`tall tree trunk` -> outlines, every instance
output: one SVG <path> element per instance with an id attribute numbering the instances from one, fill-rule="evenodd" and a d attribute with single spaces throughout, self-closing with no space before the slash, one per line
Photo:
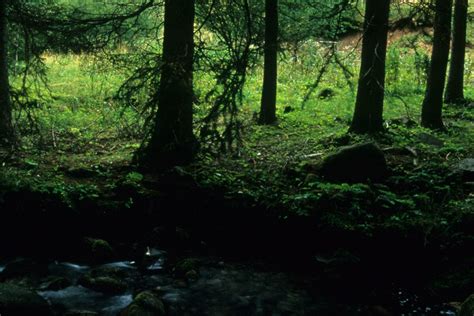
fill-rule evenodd
<path id="1" fill-rule="evenodd" d="M 390 8 L 390 0 L 366 0 L 366 8 L 364 22 L 364 31 L 361 58 L 361 64 L 355 109 L 350 131 L 357 133 L 368 133 L 383 131 L 383 110 L 385 83 L 385 70 L 388 30 L 388 23 Z"/>
<path id="2" fill-rule="evenodd" d="M 464 86 L 464 70 L 465 56 L 466 40 L 467 26 L 468 4 L 468 0 L 456 0 L 455 5 L 453 29 L 453 37 L 450 68 L 445 96 L 445 101 L 448 103 L 453 103 L 465 100 L 464 99 L 464 94 L 463 90 Z"/>
<path id="3" fill-rule="evenodd" d="M 0 146 L 11 145 L 14 143 L 14 133 L 12 123 L 12 109 L 10 95 L 8 68 L 8 54 L 7 50 L 8 42 L 8 36 L 6 12 L 7 1 L 2 0 L 0 3 Z"/>
<path id="4" fill-rule="evenodd" d="M 193 89 L 194 21 L 195 12 L 194 0 L 165 0 L 165 9 L 164 35 L 163 46 L 163 63 L 158 94 L 158 109 L 153 132 L 151 139 L 145 151 L 144 163 L 149 167 L 159 169 L 188 163 L 193 159 L 196 149 L 196 139 L 193 133 L 193 102 L 194 94 Z"/>
<path id="5" fill-rule="evenodd" d="M 278 0 L 265 0 L 265 40 L 264 73 L 264 77 L 261 101 L 261 107 L 259 121 L 260 124 L 272 124 L 276 122 L 276 105 L 277 83 L 277 61 L 278 39 Z"/>
<path id="6" fill-rule="evenodd" d="M 433 129 L 444 129 L 442 118 L 443 93 L 446 80 L 446 72 L 448 63 L 450 44 L 451 30 L 452 0 L 435 0 L 435 12 L 434 34 L 432 54 L 425 96 L 422 107 L 422 126 Z"/>

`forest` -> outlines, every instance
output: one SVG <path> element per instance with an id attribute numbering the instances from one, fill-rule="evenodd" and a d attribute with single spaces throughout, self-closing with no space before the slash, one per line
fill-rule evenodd
<path id="1" fill-rule="evenodd" d="M 223 316 L 344 315 L 378 316 L 445 315 L 474 316 L 474 5 L 467 0 L 0 0 L 0 316 L 134 316 L 197 315 Z"/>

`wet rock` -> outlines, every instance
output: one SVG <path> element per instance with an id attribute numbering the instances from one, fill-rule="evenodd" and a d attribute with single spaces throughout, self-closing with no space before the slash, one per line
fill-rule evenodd
<path id="1" fill-rule="evenodd" d="M 444 142 L 438 138 L 430 134 L 422 132 L 423 133 L 419 133 L 417 136 L 418 141 L 424 144 L 436 147 L 442 147 L 444 146 Z"/>
<path id="2" fill-rule="evenodd" d="M 74 310 L 66 312 L 65 316 L 96 316 L 100 315 L 96 312 L 84 310 Z"/>
<path id="3" fill-rule="evenodd" d="M 62 277 L 53 277 L 41 286 L 41 290 L 52 291 L 58 291 L 68 287 L 72 285 L 72 283 L 69 279 Z"/>
<path id="4" fill-rule="evenodd" d="M 112 294 L 112 295 L 124 293 L 127 289 L 126 283 L 119 279 L 114 278 L 109 276 L 103 276 L 97 277 L 85 276 L 79 280 L 79 284 L 85 287 L 95 291 L 107 294 Z"/>
<path id="5" fill-rule="evenodd" d="M 178 277 L 185 277 L 187 273 L 194 270 L 195 272 L 199 271 L 199 260 L 198 260 L 194 258 L 187 258 L 178 262 L 175 266 L 173 270 L 175 276 Z"/>
<path id="6" fill-rule="evenodd" d="M 336 153 L 328 156 L 323 162 L 320 167 L 320 174 L 329 181 L 336 182 L 347 182 L 351 183 L 364 182 L 368 180 L 377 181 L 384 179 L 388 175 L 389 171 L 384 154 L 374 143 L 366 143 L 351 146 L 343 147 Z"/>
<path id="7" fill-rule="evenodd" d="M 188 285 L 186 281 L 184 280 L 178 279 L 173 282 L 173 287 L 180 289 L 183 289 L 188 287 Z"/>
<path id="8" fill-rule="evenodd" d="M 369 306 L 367 309 L 367 315 L 370 316 L 392 316 L 393 314 L 389 312 L 386 308 L 380 305 L 372 305 L 374 306 Z"/>
<path id="9" fill-rule="evenodd" d="M 199 273 L 195 270 L 191 270 L 185 273 L 185 279 L 189 282 L 193 282 L 197 281 L 199 277 Z"/>
<path id="10" fill-rule="evenodd" d="M 474 294 L 473 294 L 467 298 L 461 306 L 460 313 L 459 311 L 459 316 L 470 316 L 474 315 Z"/>
<path id="11" fill-rule="evenodd" d="M 110 277 L 118 279 L 126 277 L 128 273 L 133 267 L 131 266 L 127 266 L 127 262 L 124 262 L 122 266 L 120 262 L 116 263 L 114 263 L 106 264 L 102 266 L 95 268 L 94 269 L 90 271 L 89 275 L 95 278 L 98 277 Z"/>
<path id="12" fill-rule="evenodd" d="M 41 277 L 47 275 L 48 271 L 48 267 L 47 263 L 39 262 L 32 259 L 18 259 L 6 265 L 4 270 L 0 274 L 0 280 L 4 280 L 23 277 L 27 276 L 30 277 Z"/>
<path id="13" fill-rule="evenodd" d="M 164 305 L 161 299 L 160 299 L 151 292 L 150 291 L 146 291 L 137 295 L 133 301 L 120 315 L 123 316 L 161 316 L 166 314 Z"/>
<path id="14" fill-rule="evenodd" d="M 8 283 L 0 283 L 0 315 L 11 316 L 24 316 L 28 315 L 43 316 L 53 315 L 48 304 L 45 300 L 32 290 Z"/>
<path id="15" fill-rule="evenodd" d="M 88 262 L 97 263 L 103 263 L 112 261 L 115 257 L 115 253 L 113 249 L 107 241 L 101 239 L 89 238 L 85 238 L 83 244 L 83 259 Z"/>

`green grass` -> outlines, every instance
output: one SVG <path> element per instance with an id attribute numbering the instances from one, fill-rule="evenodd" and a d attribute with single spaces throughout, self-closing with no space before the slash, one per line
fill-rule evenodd
<path id="1" fill-rule="evenodd" d="M 327 214 L 326 221 L 366 228 L 375 216 L 366 210 L 373 207 L 368 196 L 384 195 L 388 206 L 407 212 L 384 215 L 384 219 L 395 224 L 399 218 L 419 219 L 417 213 L 427 211 L 430 204 L 422 205 L 421 200 L 432 200 L 445 184 L 437 177 L 437 173 L 446 172 L 459 160 L 474 155 L 473 107 L 445 106 L 444 115 L 449 133 L 435 133 L 416 126 L 407 128 L 406 121 L 418 122 L 424 93 L 426 59 L 429 53 L 429 40 L 414 33 L 391 42 L 388 52 L 387 75 L 387 91 L 384 116 L 386 120 L 387 134 L 374 137 L 346 135 L 356 96 L 339 66 L 331 64 L 317 88 L 303 108 L 302 101 L 310 86 L 314 83 L 324 60 L 324 50 L 316 43 L 307 43 L 301 48 L 297 62 L 282 53 L 279 65 L 278 94 L 278 110 L 279 124 L 275 126 L 257 126 L 254 119 L 259 108 L 262 71 L 260 67 L 250 70 L 245 88 L 241 115 L 245 125 L 243 141 L 238 153 L 216 157 L 205 154 L 200 155 L 198 163 L 186 169 L 203 185 L 211 188 L 222 187 L 229 197 L 243 196 L 283 212 L 280 216 L 296 215 L 315 216 L 315 205 L 325 205 L 336 212 Z M 43 106 L 34 111 L 39 130 L 35 133 L 26 133 L 23 137 L 23 149 L 19 154 L 17 164 L 3 166 L 2 173 L 5 178 L 17 179 L 24 184 L 33 183 L 33 187 L 67 196 L 77 188 L 84 195 L 107 191 L 128 176 L 123 168 L 127 168 L 144 135 L 143 127 L 144 117 L 139 114 L 139 109 L 125 106 L 112 98 L 127 75 L 126 71 L 114 68 L 98 56 L 88 55 L 59 55 L 47 54 L 43 57 L 48 68 L 49 92 L 42 88 Z M 388 157 L 390 165 L 400 174 L 422 184 L 411 190 L 393 188 L 383 189 L 368 185 L 336 185 L 326 184 L 312 174 L 311 167 L 340 146 L 374 139 L 383 148 L 408 146 L 419 152 L 418 167 L 395 156 Z M 356 87 L 359 63 L 357 50 L 346 49 L 339 52 L 346 69 L 354 75 L 349 81 Z M 469 48 L 466 66 L 466 97 L 474 99 L 473 75 L 474 69 L 474 52 Z M 215 83 L 208 73 L 195 74 L 195 91 L 202 97 Z M 441 149 L 420 144 L 416 137 L 421 133 L 431 133 L 446 143 Z M 97 176 L 91 180 L 70 179 L 67 170 L 78 168 L 92 170 Z M 449 203 L 436 204 L 441 209 L 458 202 L 466 206 L 473 198 L 457 193 L 450 196 Z M 196 120 L 201 119 L 210 105 L 202 103 L 196 106 Z M 317 96 L 324 89 L 332 89 L 334 97 L 322 99 Z M 431 180 L 440 182 L 438 190 L 424 185 Z M 25 125 L 29 122 L 22 116 L 16 124 Z M 439 225 L 447 216 L 439 216 L 435 220 Z M 292 107 L 293 111 L 285 114 L 284 107 Z M 411 196 L 414 191 L 418 191 L 420 198 Z M 331 196 L 341 197 L 333 201 Z"/>

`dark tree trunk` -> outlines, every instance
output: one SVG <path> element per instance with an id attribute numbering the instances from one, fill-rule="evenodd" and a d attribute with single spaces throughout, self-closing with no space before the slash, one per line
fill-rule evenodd
<path id="1" fill-rule="evenodd" d="M 390 0 L 367 0 L 364 24 L 364 30 L 361 59 L 361 64 L 355 109 L 350 131 L 357 133 L 369 133 L 378 132 L 383 130 L 383 110 L 385 83 L 385 70 L 388 30 L 388 23 L 390 8 Z"/>
<path id="2" fill-rule="evenodd" d="M 425 96 L 422 107 L 422 126 L 433 129 L 444 129 L 442 118 L 443 93 L 446 80 L 446 73 L 448 62 L 450 46 L 452 6 L 452 0 L 436 0 L 435 5 L 435 14 L 434 33 L 432 54 Z"/>
<path id="3" fill-rule="evenodd" d="M 456 0 L 455 5 L 453 29 L 453 37 L 450 68 L 445 96 L 445 102 L 450 103 L 462 102 L 464 99 L 463 85 L 464 87 L 464 72 L 465 54 L 466 40 L 467 26 L 468 4 L 468 0 Z"/>
<path id="4" fill-rule="evenodd" d="M 276 105 L 277 83 L 277 61 L 278 39 L 278 0 L 265 0 L 265 45 L 264 68 L 264 77 L 261 102 L 261 107 L 259 121 L 260 124 L 272 124 L 276 122 Z"/>
<path id="5" fill-rule="evenodd" d="M 7 47 L 8 39 L 7 28 L 6 9 L 7 1 L 2 0 L 0 3 L 0 146 L 11 145 L 14 143 L 14 133 L 12 123 L 12 109 L 10 95 L 8 68 L 8 58 Z"/>
<path id="6" fill-rule="evenodd" d="M 195 13 L 194 0 L 165 0 L 165 15 L 163 49 L 163 63 L 158 94 L 158 109 L 153 132 L 150 142 L 146 148 L 143 163 L 154 169 L 166 168 L 189 163 L 194 157 L 197 144 L 193 131 L 193 101 L 194 95 L 193 91 L 194 19 Z"/>

